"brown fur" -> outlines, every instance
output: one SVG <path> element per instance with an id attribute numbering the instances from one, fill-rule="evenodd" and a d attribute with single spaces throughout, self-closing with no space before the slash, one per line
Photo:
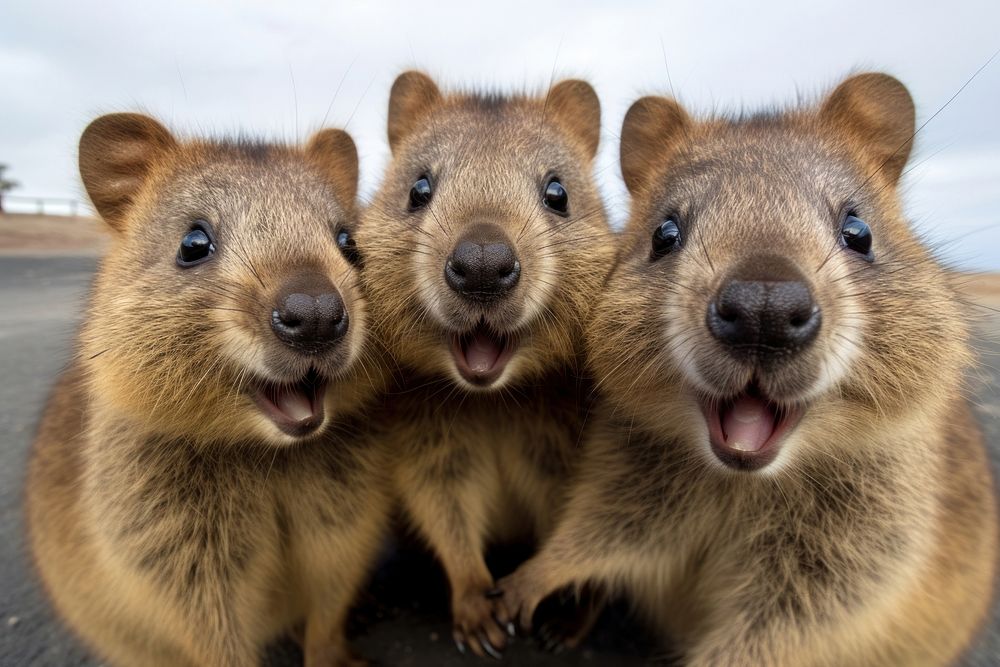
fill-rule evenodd
<path id="1" fill-rule="evenodd" d="M 35 441 L 27 485 L 30 540 L 38 570 L 59 614 L 99 655 L 117 665 L 247 665 L 257 663 L 265 643 L 303 622 L 306 665 L 354 665 L 343 635 L 345 615 L 375 556 L 390 502 L 379 461 L 359 430 L 367 427 L 361 409 L 382 383 L 382 373 L 366 352 L 366 306 L 355 271 L 335 245 L 335 231 L 355 225 L 356 151 L 350 138 L 340 130 L 320 131 L 304 149 L 251 142 L 178 141 L 156 121 L 136 114 L 117 114 L 96 119 L 81 138 L 80 161 L 84 183 L 97 209 L 117 233 L 99 269 L 72 366 L 60 379 Z M 305 270 L 326 276 L 338 288 L 350 318 L 350 329 L 338 347 L 324 355 L 308 356 L 284 348 L 269 329 L 276 289 Z M 250 391 L 262 378 L 281 383 L 303 376 L 311 365 L 330 380 L 323 425 L 311 438 L 296 438 L 279 430 L 255 405 Z M 196 217 L 212 222 L 218 247 L 212 261 L 184 270 L 175 263 L 178 245 Z"/>
<path id="2" fill-rule="evenodd" d="M 642 98 L 628 112 L 622 134 L 622 170 L 633 197 L 631 218 L 622 236 L 622 254 L 590 322 L 588 357 L 605 395 L 565 517 L 538 556 L 500 584 L 504 594 L 497 611 L 502 620 L 518 615 L 525 625 L 541 596 L 561 586 L 594 580 L 626 588 L 690 665 L 942 665 L 956 658 L 983 620 L 991 597 L 997 552 L 996 498 L 982 440 L 963 395 L 963 374 L 970 359 L 966 319 L 949 276 L 920 242 L 903 218 L 896 185 L 912 143 L 914 110 L 905 87 L 887 75 L 865 74 L 845 80 L 818 109 L 695 122 L 672 99 Z M 746 384 L 751 371 L 732 361 L 706 331 L 705 308 L 730 268 L 750 258 L 761 263 L 774 254 L 789 259 L 806 275 L 824 319 L 813 347 L 774 372 L 761 372 L 757 380 L 775 400 L 805 403 L 805 414 L 771 465 L 754 472 L 725 468 L 711 452 L 702 406 Z M 873 264 L 838 243 L 841 216 L 850 205 L 873 229 Z M 650 253 L 652 232 L 671 211 L 680 214 L 683 247 L 653 262 Z"/>
<path id="3" fill-rule="evenodd" d="M 450 582 L 456 641 L 482 655 L 482 637 L 501 649 L 505 637 L 490 617 L 484 594 L 494 583 L 482 556 L 488 543 L 516 536 L 546 535 L 562 502 L 564 484 L 575 460 L 590 385 L 580 378 L 576 352 L 582 344 L 582 323 L 614 256 L 605 215 L 591 174 L 599 137 L 599 103 L 589 84 L 564 80 L 543 97 L 441 93 L 431 79 L 415 71 L 402 74 L 393 86 L 389 110 L 389 140 L 394 154 L 381 188 L 364 215 L 357 239 L 366 256 L 364 277 L 372 296 L 374 329 L 409 378 L 393 401 L 390 442 L 398 457 L 394 481 L 407 515 L 441 560 Z M 445 283 L 442 269 L 457 240 L 466 229 L 487 220 L 500 228 L 516 249 L 523 270 L 516 290 L 492 310 L 463 304 Z M 494 329 L 516 335 L 520 348 L 498 381 L 490 389 L 474 388 L 459 376 L 449 350 L 450 334 L 468 329 L 485 315 Z M 556 172 L 569 192 L 569 217 L 562 218 L 544 209 L 541 198 L 546 176 Z M 432 174 L 436 191 L 428 208 L 411 213 L 407 206 L 410 187 L 424 173 Z"/>

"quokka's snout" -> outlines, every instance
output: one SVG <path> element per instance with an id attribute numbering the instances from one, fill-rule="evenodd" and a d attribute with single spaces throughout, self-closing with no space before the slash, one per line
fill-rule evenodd
<path id="1" fill-rule="evenodd" d="M 284 282 L 277 291 L 270 315 L 271 328 L 278 339 L 292 350 L 308 355 L 321 354 L 338 345 L 348 330 L 350 318 L 342 298 L 336 287 L 322 274 L 304 273 Z"/>
<path id="2" fill-rule="evenodd" d="M 792 264 L 783 258 L 775 256 L 758 256 L 750 258 L 730 271 L 706 309 L 706 323 L 710 332 L 729 355 L 738 361 L 759 368 L 775 368 L 790 360 L 814 341 L 822 323 L 822 312 L 814 298 L 806 277 Z"/>
<path id="3" fill-rule="evenodd" d="M 462 297 L 472 302 L 488 304 L 503 298 L 517 285 L 520 277 L 520 262 L 515 251 L 506 235 L 498 226 L 491 224 L 481 224 L 471 227 L 458 241 L 454 249 L 445 262 L 445 279 L 449 287 Z"/>

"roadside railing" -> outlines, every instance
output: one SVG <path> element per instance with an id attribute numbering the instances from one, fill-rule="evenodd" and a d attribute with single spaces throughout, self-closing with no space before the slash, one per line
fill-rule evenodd
<path id="1" fill-rule="evenodd" d="M 2 197 L 4 213 L 11 213 L 50 215 L 58 215 L 74 217 L 93 215 L 89 204 L 73 198 L 53 197 L 37 197 L 21 195 L 13 195 L 7 194 Z"/>

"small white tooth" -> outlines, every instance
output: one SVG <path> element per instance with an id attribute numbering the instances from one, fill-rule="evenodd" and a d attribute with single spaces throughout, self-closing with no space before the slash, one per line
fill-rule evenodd
<path id="1" fill-rule="evenodd" d="M 729 443 L 728 444 L 731 448 L 740 451 L 755 451 L 751 445 L 742 441 L 737 440 Z"/>

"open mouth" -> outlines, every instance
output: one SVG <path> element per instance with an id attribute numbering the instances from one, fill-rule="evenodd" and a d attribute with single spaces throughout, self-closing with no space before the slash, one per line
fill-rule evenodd
<path id="1" fill-rule="evenodd" d="M 313 433 L 322 425 L 324 418 L 324 398 L 328 383 L 313 368 L 302 379 L 293 383 L 277 383 L 266 381 L 257 381 L 253 394 L 254 400 L 263 413 L 283 432 L 294 437 L 304 437 Z"/>
<path id="2" fill-rule="evenodd" d="M 751 383 L 743 392 L 726 400 L 707 402 L 703 404 L 713 452 L 723 463 L 733 468 L 744 470 L 757 470 L 769 464 L 778 454 L 782 440 L 797 424 L 803 413 L 803 407 L 778 405 L 762 394 L 755 384 Z"/>
<path id="3" fill-rule="evenodd" d="M 482 319 L 474 329 L 466 333 L 453 335 L 451 342 L 451 352 L 458 370 L 464 379 L 477 386 L 488 387 L 500 377 L 513 355 L 517 347 L 513 337 L 495 334 Z"/>

